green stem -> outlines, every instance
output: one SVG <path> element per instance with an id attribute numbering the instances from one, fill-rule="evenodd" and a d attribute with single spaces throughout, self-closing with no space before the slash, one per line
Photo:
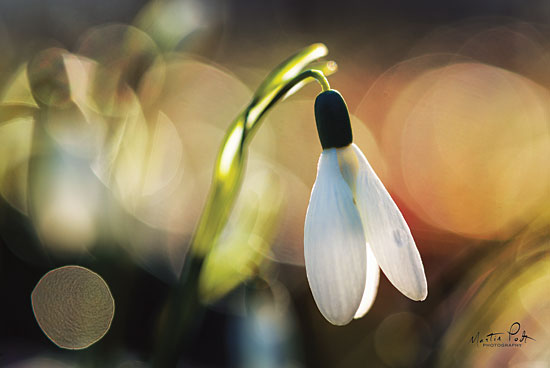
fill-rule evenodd
<path id="1" fill-rule="evenodd" d="M 227 221 L 236 198 L 242 181 L 242 175 L 246 166 L 246 148 L 252 137 L 259 127 L 261 120 L 265 113 L 294 88 L 315 79 L 322 86 L 323 90 L 329 90 L 330 86 L 328 81 L 321 71 L 311 69 L 302 72 L 288 81 L 271 95 L 268 101 L 260 105 L 250 104 L 243 114 L 239 115 L 228 131 L 221 148 L 215 167 L 212 184 L 205 207 L 201 216 L 195 233 L 191 242 L 191 250 L 197 257 L 204 257 L 215 243 Z"/>
<path id="2" fill-rule="evenodd" d="M 273 86 L 260 98 L 256 95 L 245 111 L 239 115 L 230 127 L 220 150 L 215 166 L 212 183 L 205 207 L 199 219 L 196 231 L 191 241 L 190 247 L 179 282 L 169 297 L 168 304 L 162 315 L 154 354 L 153 367 L 174 367 L 182 350 L 200 323 L 204 310 L 200 302 L 198 282 L 204 258 L 213 247 L 226 224 L 238 194 L 246 165 L 246 147 L 259 125 L 260 120 L 271 107 L 289 93 L 292 89 L 315 79 L 325 91 L 331 89 L 328 81 L 322 71 L 310 69 L 302 72 L 290 79 L 285 80 L 278 85 Z M 336 71 L 334 65 L 330 64 L 328 68 L 330 72 Z"/>

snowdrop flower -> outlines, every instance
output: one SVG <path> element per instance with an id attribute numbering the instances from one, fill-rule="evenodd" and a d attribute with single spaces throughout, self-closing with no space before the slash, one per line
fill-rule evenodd
<path id="1" fill-rule="evenodd" d="M 323 316 L 334 325 L 346 325 L 353 319 L 363 317 L 374 302 L 378 287 L 380 267 L 393 285 L 403 294 L 413 300 L 419 301 L 427 298 L 427 284 L 422 262 L 409 228 L 398 208 L 358 147 L 352 143 L 352 134 L 348 110 L 342 97 L 336 90 L 328 90 L 318 96 L 315 103 L 315 115 L 319 137 L 323 148 L 319 161 L 317 176 L 311 195 L 306 217 L 304 237 L 306 274 L 316 303 Z"/>

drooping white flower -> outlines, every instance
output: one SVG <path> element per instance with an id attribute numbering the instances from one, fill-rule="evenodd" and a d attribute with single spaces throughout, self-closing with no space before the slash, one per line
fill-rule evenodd
<path id="1" fill-rule="evenodd" d="M 331 90 L 319 94 L 315 104 L 315 113 L 319 135 L 323 149 L 319 160 L 317 176 L 311 195 L 305 222 L 304 243 L 306 270 L 309 283 L 318 308 L 328 321 L 336 325 L 345 325 L 353 319 L 362 317 L 372 306 L 377 292 L 380 267 L 393 285 L 406 296 L 414 300 L 424 300 L 427 296 L 427 284 L 422 262 L 409 228 L 398 208 L 358 147 L 352 143 L 352 135 L 347 108 L 343 99 L 337 91 Z"/>

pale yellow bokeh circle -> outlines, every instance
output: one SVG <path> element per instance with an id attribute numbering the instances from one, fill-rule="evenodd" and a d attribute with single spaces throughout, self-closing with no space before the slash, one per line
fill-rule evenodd
<path id="1" fill-rule="evenodd" d="M 52 342 L 62 348 L 69 349 L 84 349 L 101 339 L 109 330 L 114 314 L 114 299 L 105 281 L 97 274 L 83 267 L 77 266 L 65 266 L 53 270 L 44 275 L 36 286 L 31 295 L 32 306 L 35 317 L 41 329 Z"/>

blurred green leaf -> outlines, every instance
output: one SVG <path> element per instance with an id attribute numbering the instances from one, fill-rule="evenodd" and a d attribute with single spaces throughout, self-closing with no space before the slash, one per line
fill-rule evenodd
<path id="1" fill-rule="evenodd" d="M 268 169 L 252 173 L 247 176 L 247 185 L 242 189 L 246 192 L 246 196 L 240 196 L 235 208 L 217 243 L 206 257 L 199 280 L 199 294 L 203 302 L 211 303 L 222 297 L 248 278 L 256 274 L 271 244 L 282 201 L 282 193 L 277 176 Z"/>

